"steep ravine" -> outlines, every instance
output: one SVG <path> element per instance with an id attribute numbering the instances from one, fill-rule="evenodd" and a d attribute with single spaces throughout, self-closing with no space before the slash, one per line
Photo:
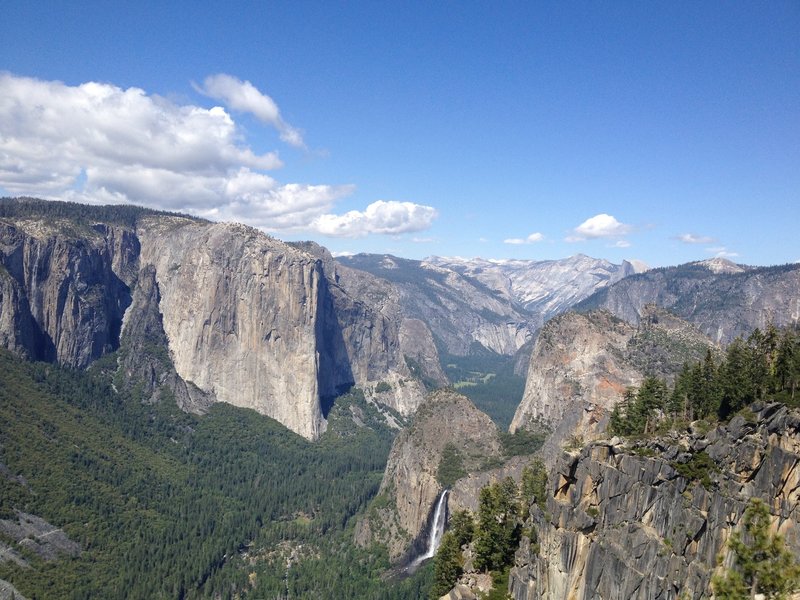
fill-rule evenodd
<path id="1" fill-rule="evenodd" d="M 501 456 L 501 447 L 497 429 L 489 417 L 477 409 L 466 397 L 451 390 L 443 389 L 430 394 L 419 407 L 410 427 L 402 431 L 394 440 L 378 496 L 370 512 L 359 523 L 356 533 L 356 542 L 362 545 L 377 542 L 387 545 L 392 562 L 397 562 L 414 550 L 416 545 L 424 546 L 423 536 L 433 512 L 436 501 L 444 487 L 436 477 L 446 446 L 456 451 L 464 471 L 464 477 L 456 483 L 448 499 L 451 510 L 477 498 L 477 490 L 467 484 L 471 480 L 483 479 L 482 466 Z"/>

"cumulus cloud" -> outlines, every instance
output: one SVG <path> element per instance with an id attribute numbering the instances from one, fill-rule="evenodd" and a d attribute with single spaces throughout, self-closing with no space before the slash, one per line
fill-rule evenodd
<path id="1" fill-rule="evenodd" d="M 631 232 L 631 226 L 620 222 L 614 217 L 604 213 L 602 213 L 588 219 L 572 230 L 572 234 L 565 239 L 570 242 L 579 241 L 583 241 L 588 239 L 609 238 L 621 237 Z"/>
<path id="2" fill-rule="evenodd" d="M 311 225 L 314 230 L 324 235 L 351 238 L 362 237 L 370 233 L 399 234 L 419 231 L 429 228 L 438 214 L 433 207 L 415 204 L 410 202 L 386 201 L 380 200 L 368 205 L 365 211 L 350 211 L 342 215 L 325 214 L 316 218 Z"/>
<path id="3" fill-rule="evenodd" d="M 536 232 L 529 235 L 525 238 L 509 238 L 504 240 L 505 244 L 517 245 L 530 244 L 536 243 L 542 241 L 544 238 L 543 234 Z"/>
<path id="4" fill-rule="evenodd" d="M 236 220 L 272 231 L 291 230 L 320 231 L 357 231 L 361 234 L 420 230 L 435 217 L 435 209 L 408 203 L 401 203 L 401 210 L 393 212 L 380 205 L 360 219 L 330 214 L 336 202 L 354 192 L 354 185 L 317 185 L 279 182 L 266 173 L 283 166 L 276 152 L 254 153 L 229 113 L 222 107 L 207 108 L 178 104 L 136 88 L 123 89 L 110 84 L 90 82 L 73 87 L 57 81 L 44 81 L 0 72 L 0 188 L 7 193 L 99 204 L 130 203 L 186 212 L 217 220 Z M 239 110 L 247 110 L 279 129 L 291 143 L 303 143 L 281 119 L 276 105 L 247 82 L 219 75 L 206 80 L 207 87 Z"/>
<path id="5" fill-rule="evenodd" d="M 610 215 L 601 213 L 586 220 L 582 223 L 572 230 L 572 234 L 567 241 L 578 241 L 590 239 L 620 237 L 631 232 L 631 226 L 620 222 Z"/>
<path id="6" fill-rule="evenodd" d="M 708 244 L 716 242 L 715 238 L 707 236 L 696 235 L 691 233 L 685 233 L 675 237 L 675 239 L 687 244 Z"/>
<path id="7" fill-rule="evenodd" d="M 278 106 L 271 97 L 261 92 L 249 81 L 242 81 L 235 77 L 225 74 L 210 75 L 205 79 L 202 86 L 195 86 L 198 91 L 211 98 L 220 101 L 233 110 L 250 113 L 264 123 L 274 126 L 280 134 L 280 138 L 285 142 L 296 147 L 305 147 L 301 132 L 282 120 Z"/>

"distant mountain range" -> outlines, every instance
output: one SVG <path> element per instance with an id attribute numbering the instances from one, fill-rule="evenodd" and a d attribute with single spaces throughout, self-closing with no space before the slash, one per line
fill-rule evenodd
<path id="1" fill-rule="evenodd" d="M 743 266 L 718 258 L 671 267 L 654 269 L 630 276 L 596 293 L 575 305 L 575 309 L 581 311 L 604 308 L 620 318 L 634 324 L 638 323 L 646 305 L 655 304 L 692 323 L 716 343 L 726 344 L 741 335 L 747 335 L 755 328 L 763 328 L 770 323 L 781 326 L 797 323 L 800 318 L 800 264 L 764 267 Z"/>
<path id="2" fill-rule="evenodd" d="M 528 342 L 547 319 L 563 311 L 597 291 L 647 267 L 626 261 L 619 265 L 580 254 L 566 259 L 541 261 L 527 260 L 499 260 L 451 258 L 433 256 L 421 261 L 404 259 L 389 255 L 360 254 L 336 259 L 341 263 L 388 280 L 399 289 L 402 304 L 407 314 L 425 321 L 451 354 L 462 355 L 470 353 L 471 345 L 475 343 L 500 354 L 512 355 Z"/>

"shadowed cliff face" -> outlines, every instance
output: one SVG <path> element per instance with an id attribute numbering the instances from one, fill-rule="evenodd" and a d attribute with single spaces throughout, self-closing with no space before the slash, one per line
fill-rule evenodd
<path id="1" fill-rule="evenodd" d="M 48 203 L 17 201 L 22 211 L 6 210 L 0 221 L 0 344 L 23 356 L 83 368 L 102 355 L 122 347 L 120 367 L 125 375 L 144 384 L 144 391 L 155 401 L 165 385 L 184 409 L 202 412 L 209 402 L 220 401 L 254 409 L 277 420 L 312 440 L 324 431 L 326 402 L 353 384 L 364 386 L 373 399 L 410 415 L 422 398 L 423 388 L 404 363 L 395 311 L 352 297 L 323 259 L 241 225 L 217 224 L 140 209 L 120 222 L 94 222 L 92 207 L 53 206 Z M 98 207 L 95 214 L 115 217 L 114 208 Z"/>
<path id="2" fill-rule="evenodd" d="M 368 273 L 349 268 L 337 263 L 327 249 L 313 242 L 301 242 L 292 244 L 320 260 L 323 266 L 328 299 L 325 322 L 328 330 L 336 330 L 321 336 L 329 357 L 326 368 L 321 375 L 331 381 L 331 386 L 338 389 L 354 383 L 371 394 L 374 399 L 406 416 L 412 415 L 424 396 L 425 388 L 412 373 L 406 361 L 406 356 L 416 359 L 425 358 L 422 375 L 442 386 L 447 382 L 440 366 L 438 354 L 430 331 L 424 323 L 411 323 L 403 316 L 395 289 L 386 281 Z M 334 343 L 329 343 L 333 336 L 339 340 Z"/>
<path id="3" fill-rule="evenodd" d="M 0 221 L 0 296 L 2 303 L 0 309 L 1 339 L 5 346 L 33 360 L 57 361 L 81 369 L 103 354 L 117 348 L 124 313 L 130 303 L 130 285 L 139 251 L 138 241 L 131 233 L 120 228 L 100 226 L 94 229 L 86 228 L 80 237 L 57 233 L 58 229 L 35 220 L 24 220 L 17 224 Z"/>
<path id="4" fill-rule="evenodd" d="M 800 553 L 800 412 L 775 404 L 757 406 L 751 421 L 740 416 L 705 434 L 697 431 L 639 443 L 635 448 L 616 439 L 594 443 L 577 454 L 563 454 L 552 475 L 545 513 L 533 505 L 530 523 L 538 533 L 538 552 L 524 536 L 511 573 L 510 589 L 515 600 L 545 599 L 549 600 L 617 598 L 653 599 L 710 597 L 710 581 L 721 555 L 725 567 L 731 564 L 724 542 L 736 530 L 750 498 L 761 498 L 771 510 L 773 532 L 779 532 L 794 551 Z M 707 484 L 681 476 L 675 467 L 704 452 L 712 463 Z"/>
<path id="5" fill-rule="evenodd" d="M 307 255 L 242 226 L 226 224 L 186 223 L 174 228 L 161 219 L 145 221 L 139 228 L 142 245 L 142 263 L 154 265 L 161 298 L 160 308 L 172 358 L 178 375 L 220 401 L 257 410 L 274 418 L 306 437 L 316 438 L 324 427 L 318 378 L 319 362 L 316 331 L 320 310 L 322 273 L 316 261 Z"/>

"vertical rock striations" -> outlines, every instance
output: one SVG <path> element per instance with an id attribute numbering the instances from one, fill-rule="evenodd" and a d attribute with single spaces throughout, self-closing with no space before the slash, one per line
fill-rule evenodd
<path id="1" fill-rule="evenodd" d="M 12 223 L 0 220 L 0 263 L 3 271 L 0 275 L 0 289 L 3 299 L 0 315 L 3 326 L 2 339 L 5 345 L 32 359 L 54 361 L 81 369 L 105 353 L 117 349 L 123 315 L 130 302 L 129 283 L 122 279 L 134 271 L 139 247 L 134 236 L 118 228 L 102 226 L 96 228 L 78 227 L 70 223 L 51 223 L 31 219 Z"/>
<path id="2" fill-rule="evenodd" d="M 430 360 L 419 375 L 428 378 L 438 385 L 446 384 L 431 333 L 422 322 L 414 330 L 413 338 L 403 334 L 408 331 L 407 322 L 398 303 L 398 294 L 389 282 L 366 272 L 356 270 L 337 263 L 328 250 L 311 241 L 293 244 L 321 261 L 325 275 L 326 297 L 323 338 L 327 357 L 320 377 L 329 381 L 329 387 L 340 389 L 353 383 L 365 390 L 371 398 L 396 410 L 404 416 L 412 414 L 423 399 L 425 390 L 417 375 L 410 370 L 405 357 L 427 356 Z"/>
<path id="3" fill-rule="evenodd" d="M 171 356 L 179 376 L 220 401 L 252 409 L 272 417 L 309 439 L 317 438 L 325 426 L 319 396 L 332 390 L 320 390 L 318 382 L 319 352 L 317 336 L 322 274 L 319 263 L 308 255 L 242 225 L 199 223 L 160 218 L 144 220 L 139 229 L 142 246 L 142 263 L 154 265 L 161 298 L 160 307 Z"/>
<path id="4" fill-rule="evenodd" d="M 747 336 L 756 328 L 763 328 L 769 323 L 779 326 L 796 324 L 800 318 L 800 264 L 766 267 L 745 267 L 720 259 L 715 259 L 666 268 L 656 269 L 631 276 L 597 292 L 576 306 L 577 311 L 604 308 L 618 317 L 632 323 L 638 322 L 646 305 L 655 304 L 692 323 L 701 331 L 717 343 L 726 344 L 738 336 Z"/>
<path id="5" fill-rule="evenodd" d="M 616 598 L 659 600 L 710 597 L 710 582 L 720 556 L 727 567 L 725 542 L 737 527 L 750 498 L 762 498 L 772 513 L 772 531 L 780 533 L 795 552 L 800 551 L 800 414 L 781 405 L 759 405 L 750 421 L 740 416 L 706 434 L 695 432 L 640 443 L 634 448 L 616 440 L 592 443 L 578 454 L 563 454 L 553 474 L 545 512 L 534 506 L 526 530 L 536 529 L 537 544 L 523 537 L 510 578 L 510 590 L 515 600 L 580 600 Z M 709 468 L 692 476 L 707 480 L 702 482 L 680 474 L 681 467 L 703 453 Z"/>
<path id="6" fill-rule="evenodd" d="M 375 399 L 407 415 L 413 412 L 423 396 L 423 386 L 406 364 L 400 333 L 402 322 L 395 300 L 373 280 L 366 283 L 347 273 L 338 274 L 331 255 L 319 247 L 296 248 L 243 225 L 215 224 L 191 218 L 132 207 L 90 207 L 67 203 L 4 199 L 0 205 L 0 344 L 22 356 L 83 368 L 106 353 L 119 349 L 119 368 L 128 379 L 140 382 L 146 398 L 155 401 L 169 388 L 182 408 L 201 413 L 212 401 L 220 401 L 257 410 L 312 440 L 324 432 L 327 402 L 352 384 L 364 385 Z M 431 345 L 429 335 L 421 343 Z"/>

